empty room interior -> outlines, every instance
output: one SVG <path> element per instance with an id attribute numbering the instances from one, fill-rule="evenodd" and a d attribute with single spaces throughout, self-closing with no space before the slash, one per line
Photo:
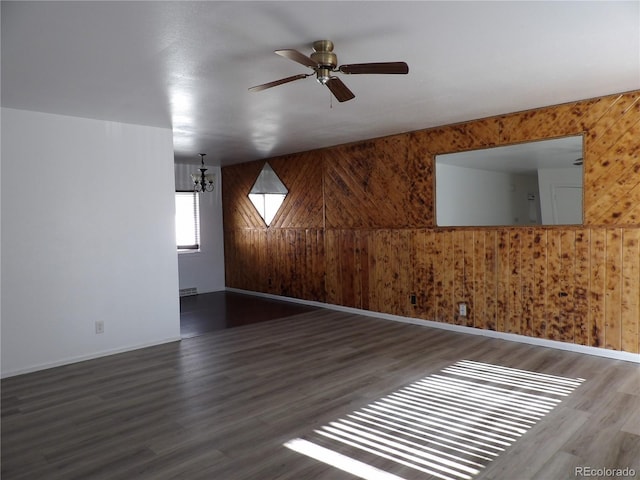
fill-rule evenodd
<path id="1" fill-rule="evenodd" d="M 640 2 L 238 1 L 2 1 L 1 6 L 1 277 L 0 281 L 1 471 L 2 480 L 138 479 L 297 480 L 538 480 L 640 478 Z"/>

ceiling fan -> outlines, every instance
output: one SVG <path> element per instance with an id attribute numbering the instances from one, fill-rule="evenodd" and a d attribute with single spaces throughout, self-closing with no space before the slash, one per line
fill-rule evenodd
<path id="1" fill-rule="evenodd" d="M 328 40 L 320 40 L 313 43 L 314 52 L 307 56 L 294 49 L 275 50 L 276 54 L 299 63 L 312 69 L 314 73 L 300 74 L 249 88 L 249 92 L 256 92 L 304 78 L 315 75 L 319 83 L 326 85 L 339 102 L 345 102 L 356 97 L 340 79 L 332 74 L 338 72 L 345 74 L 407 74 L 409 69 L 405 62 L 388 62 L 352 64 L 337 66 L 337 55 L 333 53 L 334 43 Z"/>

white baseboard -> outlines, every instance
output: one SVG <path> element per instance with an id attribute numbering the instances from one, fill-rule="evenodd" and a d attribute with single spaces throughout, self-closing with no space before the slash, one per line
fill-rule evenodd
<path id="1" fill-rule="evenodd" d="M 181 337 L 179 336 L 152 342 L 96 352 L 90 354 L 70 357 L 52 362 L 49 362 L 15 370 L 3 372 L 0 378 L 6 378 L 48 369 L 103 357 L 126 352 L 173 342 L 181 341 Z"/>
<path id="2" fill-rule="evenodd" d="M 636 363 L 640 363 L 640 354 L 588 346 L 520 335 L 476 328 L 408 317 L 376 312 L 349 307 L 270 294 L 226 287 L 227 291 L 257 296 L 271 299 L 287 301 L 300 304 L 367 316 L 423 326 L 469 334 L 477 335 L 557 349 Z"/>

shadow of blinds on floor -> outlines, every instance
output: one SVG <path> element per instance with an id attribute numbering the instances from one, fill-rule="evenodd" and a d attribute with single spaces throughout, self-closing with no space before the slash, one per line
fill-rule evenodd
<path id="1" fill-rule="evenodd" d="M 394 464 L 444 480 L 470 480 L 502 452 L 550 412 L 585 379 L 579 378 L 568 378 L 467 360 L 463 360 L 423 378 L 305 436 L 285 443 L 286 447 L 367 480 L 406 480 L 390 471 Z"/>

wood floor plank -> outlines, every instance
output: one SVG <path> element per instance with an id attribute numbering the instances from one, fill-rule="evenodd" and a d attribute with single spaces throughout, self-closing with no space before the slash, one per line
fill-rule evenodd
<path id="1" fill-rule="evenodd" d="M 575 472 L 576 467 L 580 467 L 585 463 L 583 459 L 574 455 L 569 454 L 565 452 L 559 451 L 551 457 L 547 463 L 540 468 L 532 478 L 532 480 L 546 480 L 560 478 L 568 478 L 570 473 L 571 472 Z"/>
<path id="2" fill-rule="evenodd" d="M 1 380 L 1 472 L 3 480 L 135 479 L 148 480 L 178 479 L 271 480 L 347 480 L 355 477 L 330 465 L 284 447 L 289 440 L 313 437 L 315 431 L 342 419 L 419 380 L 436 377 L 461 359 L 538 374 L 585 379 L 558 406 L 472 478 L 480 480 L 511 478 L 573 478 L 574 467 L 594 461 L 593 467 L 635 467 L 640 456 L 638 421 L 640 398 L 640 367 L 635 364 L 346 313 L 319 309 L 272 320 L 214 332 L 173 343 L 134 351 Z M 382 456 L 326 440 L 323 445 L 351 454 L 404 480 L 441 478 Z M 447 407 L 459 411 L 454 400 L 447 400 Z M 514 393 L 523 388 L 510 386 Z"/>

